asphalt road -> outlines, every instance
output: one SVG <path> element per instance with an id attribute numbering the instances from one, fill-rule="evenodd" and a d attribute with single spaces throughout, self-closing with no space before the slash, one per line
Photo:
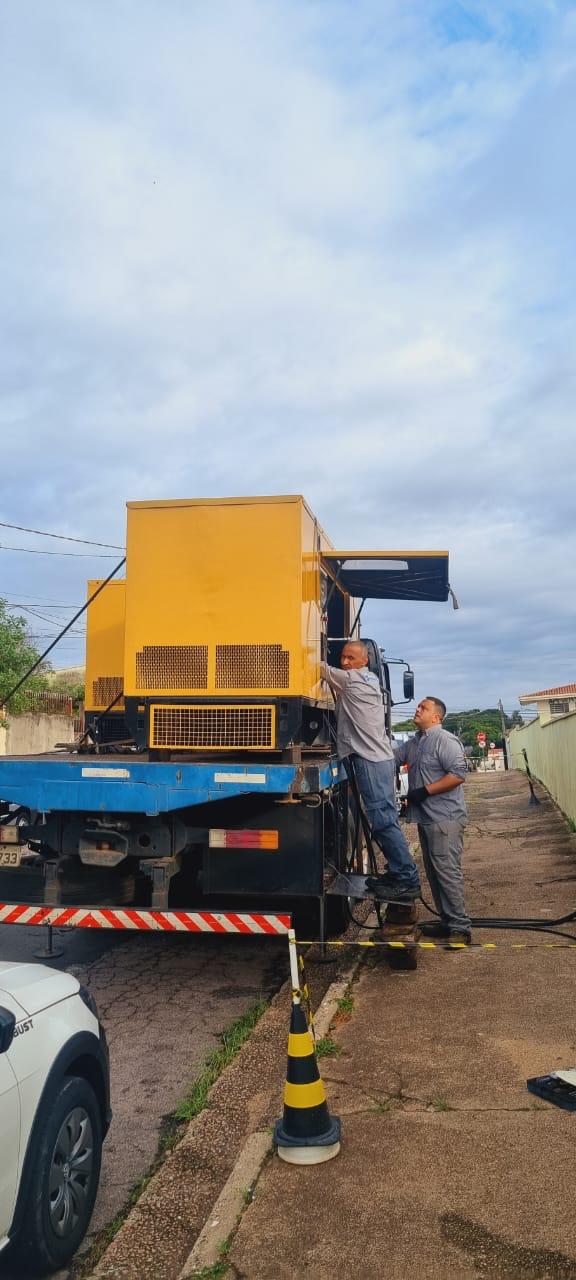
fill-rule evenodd
<path id="1" fill-rule="evenodd" d="M 163 1118 L 171 1112 L 186 1092 L 187 1085 L 200 1073 L 207 1055 L 218 1045 L 220 1033 L 264 995 L 271 995 L 287 977 L 288 963 L 286 939 L 221 938 L 216 936 L 105 933 L 80 930 L 54 930 L 54 945 L 63 946 L 65 955 L 50 963 L 74 973 L 94 994 L 110 1047 L 113 1120 L 105 1146 L 101 1183 L 91 1230 L 96 1231 L 111 1221 L 126 1202 L 131 1188 L 146 1173 L 156 1155 Z M 2 925 L 0 929 L 0 959 L 30 960 L 47 939 L 45 929 Z M 7 1280 L 8 1274 L 0 1265 L 0 1277 Z"/>

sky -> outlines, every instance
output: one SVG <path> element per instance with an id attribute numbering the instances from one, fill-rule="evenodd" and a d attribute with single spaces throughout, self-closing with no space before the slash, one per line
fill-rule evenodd
<path id="1" fill-rule="evenodd" d="M 450 580 L 460 604 L 366 605 L 364 631 L 414 667 L 417 696 L 440 695 L 452 709 L 517 704 L 518 694 L 575 680 L 576 538 L 574 530 L 576 257 L 574 253 L 576 78 L 576 5 L 545 0 L 161 0 L 22 0 L 0 14 L 0 295 L 0 429 L 2 441 L 1 521 L 122 546 L 126 500 L 302 492 L 337 547 L 449 549 Z M 40 649 L 85 597 L 85 580 L 111 571 L 116 551 L 65 543 L 0 527 L 0 595 L 25 613 Z M 55 667 L 82 660 L 81 624 L 52 654 Z"/>

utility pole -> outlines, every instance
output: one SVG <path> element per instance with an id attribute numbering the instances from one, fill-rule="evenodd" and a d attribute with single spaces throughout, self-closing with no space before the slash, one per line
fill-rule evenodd
<path id="1" fill-rule="evenodd" d="M 504 759 L 504 767 L 505 771 L 508 771 L 509 767 L 507 752 L 506 735 L 506 728 L 504 710 L 502 701 L 500 698 L 497 705 L 500 712 L 501 720 L 501 727 L 503 743 Z"/>

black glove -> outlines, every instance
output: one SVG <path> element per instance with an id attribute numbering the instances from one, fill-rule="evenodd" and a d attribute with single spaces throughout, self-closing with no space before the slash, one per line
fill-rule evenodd
<path id="1" fill-rule="evenodd" d="M 408 789 L 407 800 L 410 805 L 412 803 L 417 805 L 421 804 L 428 798 L 430 794 L 425 786 Z"/>

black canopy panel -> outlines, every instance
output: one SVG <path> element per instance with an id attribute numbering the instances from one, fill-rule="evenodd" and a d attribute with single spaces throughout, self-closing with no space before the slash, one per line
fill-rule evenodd
<path id="1" fill-rule="evenodd" d="M 448 563 L 448 551 L 423 552 L 413 551 L 332 551 L 322 555 L 323 563 L 340 586 L 353 597 L 365 599 L 412 600 L 419 601 L 447 601 L 449 594 Z"/>

